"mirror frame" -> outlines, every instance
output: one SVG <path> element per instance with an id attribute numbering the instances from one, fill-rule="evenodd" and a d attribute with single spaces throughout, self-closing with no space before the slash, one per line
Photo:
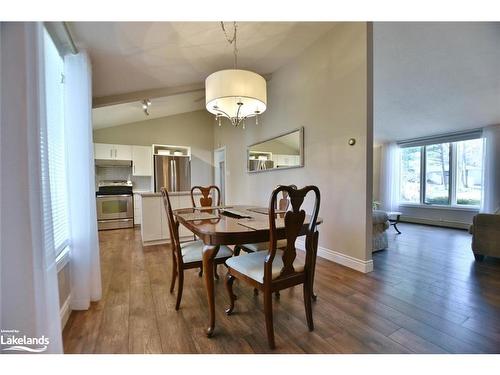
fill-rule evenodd
<path id="1" fill-rule="evenodd" d="M 275 171 L 292 169 L 299 168 L 304 168 L 304 127 L 300 127 L 284 133 L 278 135 L 252 144 L 247 147 L 247 158 L 246 156 L 247 172 L 250 173 L 257 173 Z M 276 168 L 260 170 L 250 170 L 250 151 L 251 147 L 272 140 L 297 132 L 299 130 L 299 140 L 300 160 L 300 164 L 295 166 L 286 167 L 280 168 Z"/>

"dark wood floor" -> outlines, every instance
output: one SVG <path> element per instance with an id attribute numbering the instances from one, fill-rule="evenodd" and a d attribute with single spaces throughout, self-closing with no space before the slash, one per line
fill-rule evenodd
<path id="1" fill-rule="evenodd" d="M 490 258 L 481 263 L 475 263 L 470 248 L 470 236 L 464 231 L 401 223 L 402 235 L 396 236 L 390 228 L 390 249 L 374 254 L 375 271 L 369 274 L 363 274 L 322 259 L 318 259 L 315 289 L 319 297 L 314 306 L 315 332 L 307 332 L 301 287 L 282 292 L 281 299 L 275 302 L 275 329 L 277 353 L 500 353 L 500 260 Z M 216 335 L 209 340 L 203 333 L 206 326 L 206 300 L 202 280 L 193 269 L 186 274 L 183 302 L 180 311 L 174 311 L 175 297 L 168 292 L 171 259 L 168 246 L 141 247 L 140 231 L 131 229 L 100 232 L 103 299 L 84 312 L 73 312 L 63 332 L 65 353 L 269 353 L 266 340 L 262 296 L 254 297 L 252 289 L 245 285 L 235 283 L 235 292 L 238 296 L 235 314 L 229 317 L 223 313 L 227 300 L 222 280 L 216 283 Z"/>

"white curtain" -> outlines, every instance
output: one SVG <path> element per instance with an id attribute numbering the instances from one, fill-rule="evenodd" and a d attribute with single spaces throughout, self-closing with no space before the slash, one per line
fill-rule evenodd
<path id="1" fill-rule="evenodd" d="M 380 179 L 380 191 L 381 209 L 387 211 L 398 211 L 399 207 L 399 184 L 400 176 L 399 172 L 400 168 L 400 150 L 396 143 L 386 143 L 381 146 Z"/>
<path id="2" fill-rule="evenodd" d="M 500 125 L 496 125 L 483 128 L 484 145 L 483 194 L 480 212 L 487 213 L 495 213 L 500 207 Z"/>
<path id="3" fill-rule="evenodd" d="M 76 310 L 83 310 L 88 309 L 91 301 L 98 301 L 101 297 L 101 281 L 96 209 L 93 147 L 92 138 L 92 106 L 91 83 L 91 66 L 88 56 L 84 51 L 77 54 L 65 56 L 65 113 L 68 171 L 71 241 L 71 309 Z"/>
<path id="4" fill-rule="evenodd" d="M 45 353 L 62 353 L 62 345 L 57 276 L 53 238 L 49 235 L 51 226 L 50 213 L 46 213 L 47 201 L 50 197 L 47 150 L 47 125 L 45 107 L 44 57 L 43 26 L 39 23 L 1 23 L 1 54 L 0 74 L 1 90 L 1 195 L 1 291 L 2 311 L 0 327 L 5 330 L 18 330 L 13 336 L 44 337 L 49 340 Z"/>

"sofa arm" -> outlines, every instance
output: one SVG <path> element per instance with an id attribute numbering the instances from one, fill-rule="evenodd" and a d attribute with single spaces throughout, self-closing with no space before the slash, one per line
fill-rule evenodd
<path id="1" fill-rule="evenodd" d="M 482 213 L 475 215 L 473 219 L 473 225 L 475 226 L 498 227 L 500 228 L 500 215 L 492 214 L 485 214 Z"/>
<path id="2" fill-rule="evenodd" d="M 500 215 L 490 214 L 479 214 L 473 217 L 473 225 L 472 232 L 473 236 L 472 243 L 472 249 L 474 253 L 479 254 L 500 257 Z"/>

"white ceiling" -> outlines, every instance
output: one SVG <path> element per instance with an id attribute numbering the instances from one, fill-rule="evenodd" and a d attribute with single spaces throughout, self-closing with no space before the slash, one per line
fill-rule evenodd
<path id="1" fill-rule="evenodd" d="M 103 107 L 93 109 L 93 128 L 96 129 L 115 126 L 130 123 L 159 118 L 192 111 L 200 110 L 205 108 L 204 92 L 192 92 L 159 98 L 152 98 L 149 110 L 150 115 L 146 116 L 142 108 L 142 103 L 138 101 Z"/>
<path id="2" fill-rule="evenodd" d="M 93 72 L 93 96 L 98 97 L 151 89 L 170 87 L 203 82 L 208 75 L 217 70 L 233 67 L 233 52 L 225 38 L 219 22 L 74 22 L 69 25 L 78 48 L 87 48 L 91 57 Z M 333 27 L 334 23 L 308 22 L 239 22 L 238 30 L 239 67 L 263 74 L 271 73 L 295 57 L 324 33 Z M 226 23 L 226 29 L 232 33 L 232 23 Z"/>
<path id="3" fill-rule="evenodd" d="M 400 140 L 474 128 L 500 123 L 500 23 L 374 23 L 374 128 L 375 142 L 380 143 L 392 140 Z"/>

